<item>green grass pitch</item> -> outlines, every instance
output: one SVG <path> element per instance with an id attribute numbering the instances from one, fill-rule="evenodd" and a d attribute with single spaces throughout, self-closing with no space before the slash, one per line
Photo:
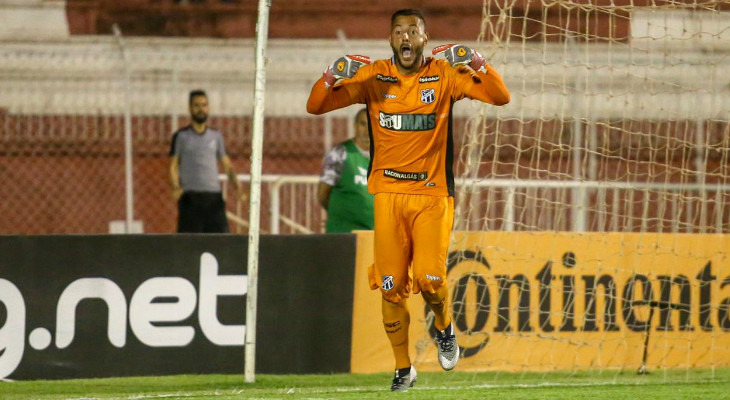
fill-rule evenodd
<path id="1" fill-rule="evenodd" d="M 709 370 L 656 370 L 647 375 L 637 375 L 635 371 L 620 371 L 610 370 L 581 372 L 519 373 L 424 372 L 419 374 L 417 384 L 407 393 L 389 393 L 390 374 L 277 375 L 258 375 L 254 384 L 245 383 L 242 375 L 193 375 L 48 381 L 30 381 L 0 382 L 0 400 L 58 399 L 71 400 L 122 399 L 127 400 L 166 399 L 186 399 L 191 400 L 214 399 L 377 399 L 386 398 L 409 399 L 590 399 L 594 400 L 607 399 L 730 399 L 730 369 Z"/>

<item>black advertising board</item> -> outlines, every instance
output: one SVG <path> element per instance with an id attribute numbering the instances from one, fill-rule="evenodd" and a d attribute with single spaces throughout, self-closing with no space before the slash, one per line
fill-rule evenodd
<path id="1" fill-rule="evenodd" d="M 234 235 L 106 235 L 98 236 L 0 236 L 0 378 L 23 379 L 51 379 L 196 373 L 242 373 L 244 361 L 247 237 Z M 314 373 L 347 372 L 349 368 L 355 247 L 354 235 L 262 236 L 260 246 L 257 321 L 257 373 Z"/>

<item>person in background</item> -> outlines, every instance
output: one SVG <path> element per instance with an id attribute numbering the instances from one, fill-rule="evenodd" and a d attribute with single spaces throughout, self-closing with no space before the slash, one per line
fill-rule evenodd
<path id="1" fill-rule="evenodd" d="M 318 199 L 321 205 L 328 213 L 326 228 L 326 233 L 343 233 L 355 230 L 372 230 L 374 226 L 373 203 L 373 195 L 367 192 L 367 172 L 370 159 L 370 140 L 368 126 L 367 109 L 361 109 L 356 115 L 354 121 L 354 137 L 332 148 L 324 157 L 322 171 L 318 188 Z"/>
<path id="2" fill-rule="evenodd" d="M 169 175 L 173 198 L 178 204 L 178 216 L 177 233 L 229 233 L 229 228 L 225 205 L 219 180 L 219 167 L 224 171 L 239 197 L 243 196 L 236 174 L 230 159 L 227 155 L 221 132 L 207 125 L 209 110 L 207 94 L 201 90 L 192 90 L 189 95 L 189 105 L 191 124 L 174 133 L 170 151 L 171 159 Z"/>

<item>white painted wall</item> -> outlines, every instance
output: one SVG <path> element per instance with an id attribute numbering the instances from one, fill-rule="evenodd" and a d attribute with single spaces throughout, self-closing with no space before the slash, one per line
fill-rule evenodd
<path id="1" fill-rule="evenodd" d="M 0 40 L 57 40 L 66 38 L 70 35 L 66 14 L 64 0 L 0 0 Z"/>

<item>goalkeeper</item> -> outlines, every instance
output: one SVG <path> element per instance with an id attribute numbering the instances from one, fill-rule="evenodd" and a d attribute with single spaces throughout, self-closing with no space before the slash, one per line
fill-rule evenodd
<path id="1" fill-rule="evenodd" d="M 463 45 L 444 45 L 433 50 L 434 55 L 442 53 L 447 60 L 424 58 L 423 51 L 428 42 L 424 17 L 419 10 L 408 9 L 395 12 L 391 17 L 390 44 L 393 51 L 393 58 L 372 62 L 365 56 L 345 56 L 335 61 L 312 87 L 306 110 L 313 114 L 320 114 L 357 103 L 367 104 L 371 140 L 371 161 L 368 178 L 368 189 L 374 196 L 375 231 L 374 264 L 368 272 L 371 289 L 380 289 L 384 327 L 394 352 L 396 373 L 391 386 L 391 391 L 407 391 L 416 381 L 416 369 L 412 366 L 408 350 L 408 331 L 410 318 L 407 302 L 410 293 L 420 293 L 433 312 L 439 363 L 445 371 L 453 369 L 458 362 L 459 348 L 449 313 L 446 262 L 454 212 L 453 139 L 451 110 L 454 102 L 466 97 L 496 105 L 504 105 L 510 101 L 510 95 L 501 77 L 478 52 Z"/>

